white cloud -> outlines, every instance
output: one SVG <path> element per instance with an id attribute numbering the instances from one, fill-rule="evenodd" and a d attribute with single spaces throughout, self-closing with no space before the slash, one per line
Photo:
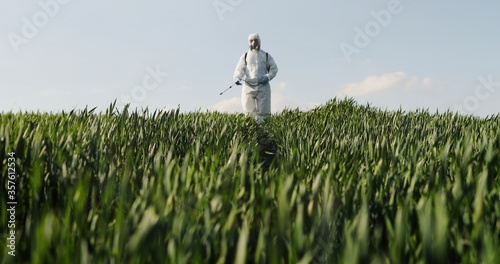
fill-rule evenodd
<path id="1" fill-rule="evenodd" d="M 211 110 L 213 110 L 221 112 L 228 112 L 232 113 L 236 112 L 240 112 L 242 111 L 241 102 L 241 98 L 239 97 L 232 97 L 234 98 L 227 99 L 220 102 L 208 108 Z"/>
<path id="2" fill-rule="evenodd" d="M 402 80 L 407 79 L 407 75 L 402 72 L 396 72 L 394 73 L 388 73 L 381 76 L 370 76 L 364 79 L 363 81 L 355 83 L 351 83 L 343 85 L 340 92 L 336 93 L 338 97 L 351 96 L 357 96 L 369 94 L 383 91 L 391 89 L 395 87 L 400 84 Z"/>
<path id="3" fill-rule="evenodd" d="M 275 87 L 273 87 L 272 93 L 271 108 L 273 113 L 280 112 L 285 109 L 293 109 L 298 108 L 302 110 L 309 110 L 320 104 L 309 102 L 298 102 L 294 100 L 287 96 L 287 85 L 285 82 L 281 82 Z"/>
<path id="4" fill-rule="evenodd" d="M 416 89 L 425 90 L 439 90 L 437 81 L 428 77 L 421 79 L 414 76 L 409 76 L 403 72 L 395 72 L 391 73 L 387 73 L 380 76 L 369 76 L 362 81 L 361 82 L 349 83 L 342 86 L 340 91 L 337 93 L 337 97 L 353 96 L 352 97 L 378 93 L 385 91 L 396 89 L 412 90 Z"/>
<path id="5" fill-rule="evenodd" d="M 68 93 L 70 92 L 65 92 L 58 89 L 52 88 L 48 89 L 46 89 L 39 92 L 39 95 L 46 97 L 49 97 L 58 98 L 62 96 L 70 94 Z"/>
<path id="6" fill-rule="evenodd" d="M 422 80 L 420 86 L 421 84 L 421 88 L 427 90 L 439 90 L 439 91 L 444 89 L 443 86 L 445 85 L 444 82 L 440 81 L 427 77 Z"/>

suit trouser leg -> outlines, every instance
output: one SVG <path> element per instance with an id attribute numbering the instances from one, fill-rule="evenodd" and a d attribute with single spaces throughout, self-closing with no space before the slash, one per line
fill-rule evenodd
<path id="1" fill-rule="evenodd" d="M 264 119 L 271 115 L 271 91 L 269 83 L 258 87 L 258 92 L 256 96 L 257 105 L 256 118 L 258 123 L 262 123 Z"/>
<path id="2" fill-rule="evenodd" d="M 257 114 L 257 105 L 256 101 L 257 91 L 253 88 L 247 85 L 244 85 L 242 89 L 242 105 L 244 113 L 248 116 L 253 117 L 255 118 Z"/>

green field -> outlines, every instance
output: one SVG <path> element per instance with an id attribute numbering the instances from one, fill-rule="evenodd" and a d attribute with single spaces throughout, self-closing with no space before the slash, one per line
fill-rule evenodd
<path id="1" fill-rule="evenodd" d="M 64 113 L 2 113 L 0 119 L 0 153 L 3 193 L 7 193 L 9 153 L 15 153 L 17 178 L 15 182 L 17 203 L 15 215 L 16 232 L 15 257 L 8 255 L 8 206 L 5 194 L 1 201 L 1 263 L 500 263 L 500 116 L 482 118 L 446 113 L 387 111 L 357 104 L 352 100 L 333 100 L 311 111 L 287 110 L 272 116 L 261 126 L 242 115 L 207 112 L 181 113 L 177 109 L 166 113 L 118 111 L 112 106 L 102 114 L 87 110 Z"/>

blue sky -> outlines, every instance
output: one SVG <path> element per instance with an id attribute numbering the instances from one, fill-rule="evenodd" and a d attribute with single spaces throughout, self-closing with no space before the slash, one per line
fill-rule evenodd
<path id="1" fill-rule="evenodd" d="M 498 32 L 500 1 L 425 1 L 421 0 L 333 1 L 234 0 L 148 1 L 46 0 L 32 1 L 2 1 L 0 12 L 0 111 L 56 111 L 97 107 L 103 111 L 117 98 L 119 107 L 128 102 L 140 108 L 165 109 L 180 107 L 181 111 L 214 110 L 241 113 L 239 86 L 220 96 L 220 92 L 231 85 L 233 72 L 239 57 L 248 50 L 247 35 L 258 32 L 262 40 L 262 48 L 273 56 L 279 68 L 278 76 L 272 82 L 272 112 L 288 108 L 311 109 L 335 97 L 353 97 L 360 103 L 391 110 L 401 108 L 405 110 L 426 109 L 443 112 L 449 109 L 466 114 L 485 116 L 500 113 L 500 48 L 500 36 Z"/>

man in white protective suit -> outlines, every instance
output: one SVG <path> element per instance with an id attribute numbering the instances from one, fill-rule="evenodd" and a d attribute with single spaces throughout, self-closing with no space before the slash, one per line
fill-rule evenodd
<path id="1" fill-rule="evenodd" d="M 266 117 L 270 116 L 271 110 L 271 88 L 269 82 L 271 80 L 276 76 L 278 69 L 276 64 L 272 56 L 261 49 L 261 41 L 258 34 L 251 34 L 248 38 L 250 50 L 241 56 L 234 72 L 233 78 L 239 86 L 243 81 L 242 96 L 242 106 L 245 114 L 256 119 L 258 124 L 261 124 Z"/>

